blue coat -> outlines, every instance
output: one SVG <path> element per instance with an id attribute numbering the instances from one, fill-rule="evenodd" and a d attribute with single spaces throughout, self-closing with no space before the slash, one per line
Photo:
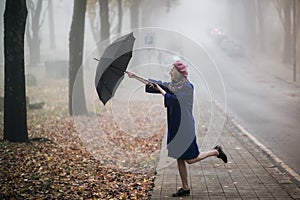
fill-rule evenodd
<path id="1" fill-rule="evenodd" d="M 194 118 L 192 113 L 193 109 L 193 96 L 194 90 L 193 85 L 189 82 L 181 89 L 173 94 L 168 88 L 169 82 L 163 82 L 150 79 L 151 82 L 155 82 L 162 86 L 166 93 L 164 97 L 164 105 L 167 109 L 167 123 L 168 129 L 167 142 L 168 156 L 178 159 L 183 159 L 185 160 L 194 158 L 199 155 L 199 151 L 198 146 L 196 140 L 195 129 L 195 125 Z M 158 93 L 155 89 L 151 88 L 147 84 L 146 88 L 146 92 L 153 93 Z"/>

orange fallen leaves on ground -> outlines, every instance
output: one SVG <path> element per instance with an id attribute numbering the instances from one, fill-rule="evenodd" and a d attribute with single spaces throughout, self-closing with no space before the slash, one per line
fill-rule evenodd
<path id="1" fill-rule="evenodd" d="M 74 119 L 65 115 L 49 114 L 49 110 L 43 111 L 38 111 L 31 111 L 28 115 L 28 121 L 29 133 L 31 138 L 38 137 L 47 139 L 36 140 L 25 143 L 12 143 L 5 141 L 0 141 L 0 199 L 77 199 L 149 199 L 153 186 L 155 171 L 161 145 L 161 140 L 165 131 L 165 125 L 154 123 L 150 124 L 144 119 L 137 120 L 138 126 L 144 127 L 144 131 L 153 131 L 145 137 L 139 137 L 138 134 L 134 134 L 125 131 L 119 128 L 112 119 L 112 113 L 108 111 L 95 116 L 98 121 L 95 127 L 80 127 L 80 122 L 86 122 L 91 121 L 89 116 L 82 116 L 77 124 Z M 143 106 L 142 101 L 139 106 L 140 110 Z"/>

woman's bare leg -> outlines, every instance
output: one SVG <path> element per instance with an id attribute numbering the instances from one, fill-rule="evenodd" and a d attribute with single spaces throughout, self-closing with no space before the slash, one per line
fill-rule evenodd
<path id="1" fill-rule="evenodd" d="M 184 188 L 185 190 L 189 189 L 188 180 L 188 175 L 187 168 L 185 162 L 185 160 L 179 159 L 177 159 L 178 168 L 182 183 L 183 190 Z"/>
<path id="2" fill-rule="evenodd" d="M 213 149 L 213 150 L 205 152 L 200 153 L 197 157 L 192 159 L 187 160 L 185 161 L 189 164 L 192 164 L 200 161 L 206 158 L 213 156 L 218 156 L 219 154 L 219 152 L 217 150 Z"/>
<path id="3" fill-rule="evenodd" d="M 177 159 L 178 168 L 182 183 L 182 187 L 184 190 L 188 190 L 189 189 L 188 180 L 188 175 L 187 168 L 185 162 L 189 163 L 187 164 L 192 164 L 200 161 L 206 158 L 213 156 L 217 156 L 217 157 L 222 159 L 226 164 L 227 162 L 227 157 L 225 153 L 223 152 L 221 147 L 220 146 L 216 146 L 213 150 L 201 153 L 195 158 L 187 160 L 179 159 Z"/>

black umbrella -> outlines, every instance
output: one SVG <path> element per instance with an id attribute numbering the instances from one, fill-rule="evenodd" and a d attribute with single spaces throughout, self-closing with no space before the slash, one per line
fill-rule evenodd
<path id="1" fill-rule="evenodd" d="M 95 80 L 95 84 L 98 95 L 100 99 L 103 103 L 105 105 L 108 100 L 114 96 L 116 90 L 124 77 L 124 73 L 126 70 L 129 62 L 132 56 L 133 45 L 135 40 L 133 33 L 131 33 L 121 37 L 116 40 L 106 48 L 102 56 L 99 61 L 97 68 Z"/>

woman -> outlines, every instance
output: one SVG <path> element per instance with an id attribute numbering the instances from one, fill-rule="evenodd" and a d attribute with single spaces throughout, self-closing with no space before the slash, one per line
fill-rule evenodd
<path id="1" fill-rule="evenodd" d="M 194 118 L 192 113 L 193 107 L 193 95 L 194 89 L 192 84 L 188 81 L 187 76 L 188 76 L 187 65 L 180 61 L 176 61 L 172 66 L 171 71 L 170 69 L 171 82 L 163 82 L 150 79 L 148 81 L 137 76 L 130 72 L 126 72 L 130 78 L 134 78 L 146 84 L 146 92 L 155 93 L 161 93 L 164 97 L 164 104 L 167 109 L 167 119 L 168 129 L 167 142 L 168 156 L 177 159 L 178 168 L 182 183 L 182 187 L 177 192 L 173 194 L 173 197 L 190 196 L 190 189 L 188 183 L 188 177 L 186 163 L 191 164 L 212 156 L 216 156 L 221 159 L 227 164 L 227 157 L 220 146 L 216 146 L 213 150 L 200 153 L 198 147 L 196 140 Z"/>

